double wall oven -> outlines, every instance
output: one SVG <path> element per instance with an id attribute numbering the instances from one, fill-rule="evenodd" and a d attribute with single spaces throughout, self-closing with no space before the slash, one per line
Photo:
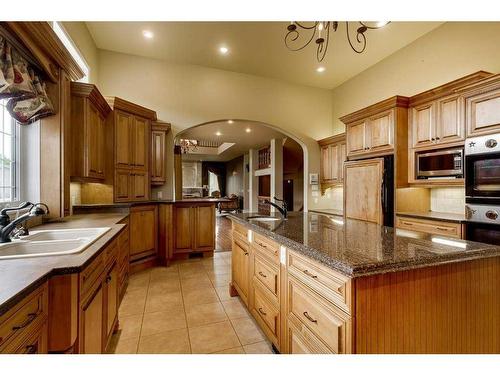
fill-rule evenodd
<path id="1" fill-rule="evenodd" d="M 465 143 L 465 169 L 466 203 L 465 212 L 467 221 L 466 226 L 466 235 L 468 240 L 483 242 L 498 245 L 500 245 L 500 134 L 495 134 L 467 139 Z"/>

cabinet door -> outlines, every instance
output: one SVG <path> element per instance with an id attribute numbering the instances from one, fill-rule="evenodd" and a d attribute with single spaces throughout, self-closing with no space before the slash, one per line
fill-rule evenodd
<path id="1" fill-rule="evenodd" d="M 349 156 L 362 153 L 366 151 L 365 133 L 366 129 L 366 121 L 361 122 L 348 125 L 347 130 L 347 152 Z"/>
<path id="2" fill-rule="evenodd" d="M 101 115 L 94 105 L 87 101 L 86 100 L 87 110 L 87 120 L 85 123 L 85 137 L 86 135 L 85 144 L 85 169 L 86 177 L 104 179 L 104 163 L 103 161 L 105 152 L 104 147 L 105 147 L 104 134 L 104 121 Z"/>
<path id="3" fill-rule="evenodd" d="M 143 118 L 139 117 L 134 117 L 133 124 L 133 138 L 132 140 L 133 148 L 132 152 L 133 156 L 133 162 L 132 164 L 136 167 L 143 168 L 147 168 L 148 149 L 149 141 L 149 121 Z"/>
<path id="4" fill-rule="evenodd" d="M 105 340 L 104 345 L 106 345 L 109 337 L 112 333 L 115 323 L 117 317 L 118 309 L 118 266 L 116 262 L 115 262 L 111 269 L 107 273 L 104 284 L 105 288 L 105 295 L 106 317 Z"/>
<path id="5" fill-rule="evenodd" d="M 493 90 L 466 97 L 466 112 L 467 132 L 467 136 L 485 135 L 486 134 L 496 133 L 500 131 L 500 88 L 498 88 Z"/>
<path id="6" fill-rule="evenodd" d="M 190 207 L 186 207 L 178 206 L 174 208 L 174 252 L 182 252 L 191 251 L 193 247 L 192 241 L 193 217 L 193 209 Z"/>
<path id="7" fill-rule="evenodd" d="M 166 179 L 165 160 L 165 143 L 166 135 L 165 131 L 159 131 L 155 130 L 151 132 L 152 136 L 151 149 L 151 183 L 156 185 L 160 185 L 165 183 Z"/>
<path id="8" fill-rule="evenodd" d="M 156 253 L 156 238 L 157 216 L 157 210 L 156 206 L 142 206 L 140 207 L 130 213 L 130 259 L 133 261 Z"/>
<path id="9" fill-rule="evenodd" d="M 131 165 L 132 161 L 131 156 L 131 139 L 133 123 L 133 116 L 127 113 L 117 110 L 115 112 L 115 150 L 116 166 L 127 166 Z"/>
<path id="10" fill-rule="evenodd" d="M 346 152 L 346 145 L 345 143 L 341 143 L 340 145 L 339 143 L 339 152 L 338 154 L 339 156 L 337 161 L 338 165 L 338 170 L 339 176 L 338 178 L 339 182 L 342 182 L 344 178 L 344 163 L 346 160 L 347 153 Z"/>
<path id="11" fill-rule="evenodd" d="M 377 151 L 392 150 L 394 147 L 393 139 L 394 119 L 393 111 L 391 110 L 370 118 L 366 131 L 367 143 L 366 147 L 370 149 L 370 151 Z"/>
<path id="12" fill-rule="evenodd" d="M 103 293 L 102 284 L 100 283 L 92 296 L 83 306 L 80 313 L 80 353 L 85 354 L 99 354 L 102 352 L 103 334 Z"/>
<path id="13" fill-rule="evenodd" d="M 40 327 L 32 334 L 21 343 L 11 354 L 47 354 L 48 328 L 46 323 L 45 323 Z"/>
<path id="14" fill-rule="evenodd" d="M 459 141 L 464 139 L 464 120 L 463 97 L 456 95 L 450 97 L 441 99 L 437 103 L 438 112 L 437 115 L 436 138 L 437 142 L 444 143 Z"/>
<path id="15" fill-rule="evenodd" d="M 331 180 L 336 182 L 339 178 L 339 165 L 338 161 L 339 157 L 339 144 L 329 145 L 330 166 L 330 172 Z"/>
<path id="16" fill-rule="evenodd" d="M 411 121 L 412 141 L 413 147 L 421 147 L 431 145 L 434 143 L 435 133 L 435 104 L 430 103 L 411 108 Z"/>
<path id="17" fill-rule="evenodd" d="M 132 192 L 133 200 L 144 200 L 148 199 L 149 195 L 149 186 L 148 177 L 147 173 L 143 172 L 132 172 L 131 174 Z"/>
<path id="18" fill-rule="evenodd" d="M 321 180 L 326 182 L 330 180 L 331 178 L 330 157 L 330 148 L 329 146 L 325 146 L 321 148 Z"/>
<path id="19" fill-rule="evenodd" d="M 240 246 L 237 242 L 233 241 L 233 257 L 232 262 L 234 262 L 233 271 L 233 280 L 237 285 L 243 295 L 242 298 L 246 301 L 248 301 L 249 273 L 249 252 L 245 249 Z"/>
<path id="20" fill-rule="evenodd" d="M 381 191 L 383 168 L 383 158 L 372 159 L 355 162 L 348 162 L 345 167 L 345 177 L 344 175 L 345 187 L 344 191 L 345 197 L 345 213 L 346 217 L 383 224 L 383 217 L 381 203 Z"/>
<path id="21" fill-rule="evenodd" d="M 194 225 L 193 229 L 194 233 L 194 248 L 201 251 L 214 250 L 215 246 L 215 205 L 210 205 L 208 206 L 199 206 L 193 207 L 194 217 Z"/>
<path id="22" fill-rule="evenodd" d="M 132 188 L 131 179 L 132 178 L 131 174 L 128 170 L 124 170 L 116 169 L 115 172 L 114 190 L 115 194 L 115 201 L 128 201 L 132 199 L 132 195 L 131 188 Z"/>

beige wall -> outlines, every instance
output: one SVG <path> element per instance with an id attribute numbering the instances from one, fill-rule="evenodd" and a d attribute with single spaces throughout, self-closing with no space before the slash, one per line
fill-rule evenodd
<path id="1" fill-rule="evenodd" d="M 174 132 L 202 123 L 222 119 L 244 119 L 260 121 L 276 127 L 288 135 L 292 135 L 307 147 L 306 172 L 319 173 L 319 148 L 315 140 L 331 135 L 331 91 L 292 84 L 272 79 L 191 65 L 179 65 L 157 60 L 106 51 L 99 51 L 99 88 L 104 95 L 116 95 L 156 110 L 159 118 L 172 123 Z M 309 204 L 312 208 L 315 204 L 309 191 Z"/>
<path id="2" fill-rule="evenodd" d="M 479 70 L 485 70 L 494 73 L 500 73 L 500 22 L 492 23 L 469 23 L 446 23 L 351 79 L 333 90 L 333 125 L 334 133 L 340 133 L 344 131 L 344 126 L 337 118 L 397 94 L 401 95 L 410 96 Z"/>
<path id="3" fill-rule="evenodd" d="M 61 22 L 64 28 L 78 48 L 80 52 L 89 66 L 90 70 L 89 77 L 89 83 L 97 83 L 99 79 L 98 54 L 98 50 L 90 33 L 85 23 L 83 22 Z"/>

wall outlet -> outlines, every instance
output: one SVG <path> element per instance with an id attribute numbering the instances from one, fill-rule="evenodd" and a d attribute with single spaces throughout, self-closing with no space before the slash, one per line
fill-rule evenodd
<path id="1" fill-rule="evenodd" d="M 157 197 L 158 199 L 162 199 L 163 197 L 163 191 L 158 191 L 157 193 Z"/>

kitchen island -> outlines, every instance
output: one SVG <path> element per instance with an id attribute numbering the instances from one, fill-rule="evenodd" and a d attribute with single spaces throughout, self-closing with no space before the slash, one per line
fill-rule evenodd
<path id="1" fill-rule="evenodd" d="M 239 295 L 266 334 L 281 353 L 500 353 L 500 247 L 490 245 L 386 227 L 371 223 L 314 213 L 290 213 L 288 219 L 252 219 L 256 214 L 243 213 L 229 215 L 233 222 L 233 262 L 231 292 Z"/>

